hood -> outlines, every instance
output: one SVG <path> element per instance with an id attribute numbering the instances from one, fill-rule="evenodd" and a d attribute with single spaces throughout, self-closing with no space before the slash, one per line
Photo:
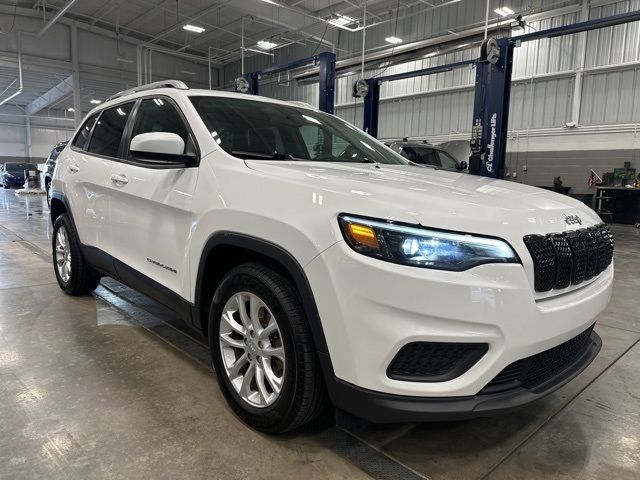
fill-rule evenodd
<path id="1" fill-rule="evenodd" d="M 262 173 L 307 187 L 312 194 L 322 194 L 324 206 L 340 212 L 419 224 L 428 227 L 497 236 L 513 241 L 527 234 L 544 234 L 586 227 L 600 222 L 599 217 L 592 210 L 573 198 L 542 189 L 512 182 L 467 174 L 414 166 L 308 162 L 247 160 L 247 166 Z"/>

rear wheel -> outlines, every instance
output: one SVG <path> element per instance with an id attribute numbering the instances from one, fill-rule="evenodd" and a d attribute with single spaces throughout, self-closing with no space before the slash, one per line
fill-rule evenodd
<path id="1" fill-rule="evenodd" d="M 287 279 L 275 271 L 260 264 L 245 264 L 230 271 L 222 281 L 214 296 L 210 315 L 209 334 L 213 365 L 226 400 L 237 415 L 250 426 L 268 433 L 281 433 L 295 428 L 315 418 L 327 403 L 325 390 L 310 331 L 295 289 Z"/>
<path id="2" fill-rule="evenodd" d="M 70 295 L 81 295 L 90 293 L 99 285 L 100 277 L 85 261 L 80 250 L 80 243 L 76 232 L 67 214 L 60 214 L 54 223 L 52 240 L 54 271 L 60 288 Z"/>

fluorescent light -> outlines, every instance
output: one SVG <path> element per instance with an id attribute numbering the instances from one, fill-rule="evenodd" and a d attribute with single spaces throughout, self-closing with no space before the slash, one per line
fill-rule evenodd
<path id="1" fill-rule="evenodd" d="M 125 63 L 129 63 L 129 64 L 133 63 L 133 60 L 120 57 L 119 56 L 116 60 L 119 62 Z"/>
<path id="2" fill-rule="evenodd" d="M 392 44 L 398 44 L 402 43 L 403 40 L 395 36 L 385 37 L 385 41 Z"/>
<path id="3" fill-rule="evenodd" d="M 91 99 L 90 102 L 92 104 L 97 104 L 95 105 L 102 103 L 102 101 L 97 99 Z"/>
<path id="4" fill-rule="evenodd" d="M 337 14 L 337 15 L 333 17 L 326 21 L 330 24 L 339 27 L 344 27 L 349 24 L 351 24 L 355 22 L 354 18 L 339 14 Z"/>
<path id="5" fill-rule="evenodd" d="M 270 41 L 265 40 L 261 40 L 257 42 L 257 46 L 262 49 L 265 50 L 269 50 L 274 48 L 278 46 L 277 44 Z"/>
<path id="6" fill-rule="evenodd" d="M 274 5 L 278 5 L 278 3 L 272 0 L 262 0 L 263 2 Z"/>
<path id="7" fill-rule="evenodd" d="M 204 32 L 205 30 L 204 28 L 188 24 L 187 24 L 182 27 L 183 29 L 191 32 L 200 33 Z"/>
<path id="8" fill-rule="evenodd" d="M 192 71 L 188 70 L 181 70 L 181 73 L 188 75 L 195 75 L 196 73 Z"/>
<path id="9" fill-rule="evenodd" d="M 507 7 L 502 7 L 494 10 L 494 12 L 501 16 L 505 16 L 512 15 L 515 13 L 511 8 Z"/>
<path id="10" fill-rule="evenodd" d="M 72 107 L 70 107 L 66 110 L 70 112 L 75 112 L 75 109 Z"/>

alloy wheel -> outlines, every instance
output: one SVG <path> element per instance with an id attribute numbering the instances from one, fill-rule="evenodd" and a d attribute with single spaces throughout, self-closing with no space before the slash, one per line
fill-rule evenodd
<path id="1" fill-rule="evenodd" d="M 71 274 L 71 255 L 67 230 L 64 226 L 60 226 L 57 231 L 55 242 L 55 257 L 56 267 L 61 280 L 65 283 L 69 281 Z"/>
<path id="2" fill-rule="evenodd" d="M 232 386 L 243 401 L 254 407 L 263 408 L 273 404 L 279 396 L 283 386 L 285 371 L 285 356 L 281 333 L 276 319 L 263 300 L 253 293 L 240 292 L 233 295 L 227 302 L 223 310 L 219 330 L 220 351 L 225 372 Z"/>

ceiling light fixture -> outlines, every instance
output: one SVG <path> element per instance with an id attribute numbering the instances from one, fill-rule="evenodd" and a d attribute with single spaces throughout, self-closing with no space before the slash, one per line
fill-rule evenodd
<path id="1" fill-rule="evenodd" d="M 102 103 L 102 101 L 98 99 L 91 99 L 90 102 L 91 104 L 95 104 L 96 105 Z"/>
<path id="2" fill-rule="evenodd" d="M 385 40 L 387 42 L 395 45 L 398 44 L 402 43 L 403 41 L 402 39 L 394 36 L 389 36 L 391 37 L 386 37 Z"/>
<path id="3" fill-rule="evenodd" d="M 262 49 L 265 50 L 269 50 L 274 48 L 278 46 L 276 43 L 266 40 L 261 40 L 257 42 L 257 46 Z"/>
<path id="4" fill-rule="evenodd" d="M 351 31 L 356 31 L 362 29 L 357 23 L 356 19 L 345 15 L 337 14 L 325 20 L 328 23 L 339 28 L 342 28 Z"/>
<path id="5" fill-rule="evenodd" d="M 262 0 L 263 2 L 274 5 L 278 5 L 278 3 L 272 0 Z"/>
<path id="6" fill-rule="evenodd" d="M 515 13 L 511 8 L 503 6 L 494 10 L 494 12 L 503 17 L 506 16 L 512 15 Z"/>
<path id="7" fill-rule="evenodd" d="M 70 107 L 66 110 L 70 112 L 75 112 L 75 109 L 72 107 Z"/>
<path id="8" fill-rule="evenodd" d="M 120 57 L 119 56 L 116 60 L 119 62 L 131 64 L 132 62 L 133 64 L 133 60 Z"/>
<path id="9" fill-rule="evenodd" d="M 185 30 L 196 33 L 201 33 L 205 31 L 206 30 L 202 27 L 187 24 L 182 27 Z"/>

